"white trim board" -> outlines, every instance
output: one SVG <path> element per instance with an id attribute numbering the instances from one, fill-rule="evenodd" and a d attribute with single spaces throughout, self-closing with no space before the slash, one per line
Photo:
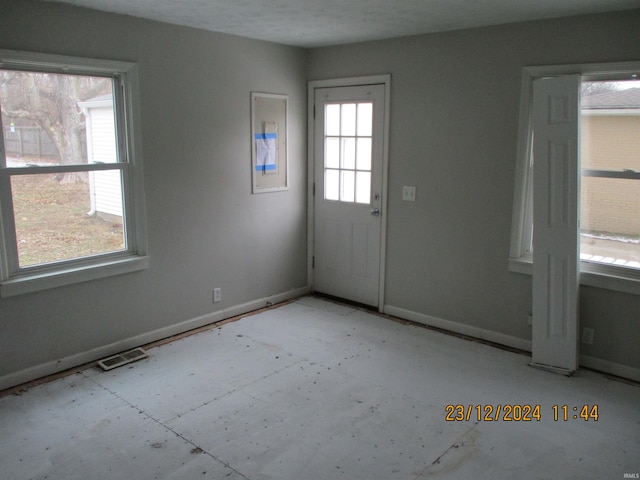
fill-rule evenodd
<path id="1" fill-rule="evenodd" d="M 402 319 L 413 321 L 424 325 L 439 328 L 454 333 L 471 337 L 531 353 L 531 340 L 524 339 L 481 328 L 468 325 L 428 315 L 387 304 L 384 308 L 384 313 Z M 579 366 L 585 367 L 605 373 L 640 382 L 640 368 L 633 367 L 586 355 L 579 355 Z"/>
<path id="2" fill-rule="evenodd" d="M 640 382 L 640 369 L 617 363 L 581 354 L 579 358 L 581 366 L 601 372 L 607 373 L 638 382 Z"/>
<path id="3" fill-rule="evenodd" d="M 43 363 L 0 377 L 0 391 L 34 380 L 80 366 L 120 352 L 128 350 L 176 335 L 217 322 L 254 311 L 269 305 L 279 303 L 306 295 L 309 291 L 309 287 L 302 287 L 293 290 L 255 300 L 213 312 L 175 324 L 121 340 L 116 342 L 72 355 L 64 358 Z"/>
<path id="4" fill-rule="evenodd" d="M 434 316 L 424 314 L 386 304 L 384 308 L 384 313 L 400 318 L 416 322 L 425 325 L 442 329 L 455 333 L 522 350 L 529 352 L 531 351 L 531 341 L 489 330 L 439 318 Z"/>
<path id="5" fill-rule="evenodd" d="M 307 271 L 308 284 L 313 292 L 314 279 L 313 262 L 315 245 L 314 238 L 315 217 L 314 213 L 315 151 L 314 137 L 315 115 L 315 88 L 343 87 L 365 85 L 377 85 L 381 84 L 385 86 L 385 122 L 383 128 L 383 137 L 384 145 L 383 149 L 382 198 L 381 208 L 383 215 L 381 225 L 380 279 L 379 284 L 378 310 L 383 313 L 384 305 L 386 278 L 386 253 L 388 202 L 388 185 L 390 126 L 390 120 L 391 74 L 381 74 L 376 75 L 314 80 L 308 82 L 308 131 L 307 136 L 308 142 L 308 193 L 307 250 L 308 254 Z"/>

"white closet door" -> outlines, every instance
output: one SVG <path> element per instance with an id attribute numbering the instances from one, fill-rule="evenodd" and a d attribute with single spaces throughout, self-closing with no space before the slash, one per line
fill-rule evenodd
<path id="1" fill-rule="evenodd" d="M 578 366 L 578 297 L 579 275 L 578 239 L 579 159 L 580 75 L 537 79 L 534 83 L 533 100 L 533 136 L 534 203 L 533 252 L 533 310 L 532 365 L 566 374 L 573 372 Z"/>

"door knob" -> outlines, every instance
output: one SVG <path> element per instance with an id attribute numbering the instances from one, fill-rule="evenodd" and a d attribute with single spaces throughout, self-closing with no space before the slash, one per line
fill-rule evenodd
<path id="1" fill-rule="evenodd" d="M 379 208 L 373 208 L 371 211 L 371 215 L 376 216 L 380 216 L 380 212 Z"/>

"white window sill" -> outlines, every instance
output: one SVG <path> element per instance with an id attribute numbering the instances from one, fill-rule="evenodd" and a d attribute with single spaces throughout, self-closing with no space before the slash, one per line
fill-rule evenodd
<path id="1" fill-rule="evenodd" d="M 26 274 L 0 282 L 0 297 L 8 297 L 89 281 L 142 270 L 149 268 L 149 256 L 126 256 L 128 257 L 107 260 L 103 262 L 58 269 L 48 272 L 39 272 L 31 274 Z"/>
<path id="2" fill-rule="evenodd" d="M 601 264 L 596 264 L 582 261 L 580 264 L 581 268 L 580 277 L 580 284 L 583 285 L 626 293 L 640 295 L 640 270 L 612 266 Z M 509 258 L 509 271 L 528 275 L 532 275 L 533 260 L 531 255 L 518 258 Z"/>

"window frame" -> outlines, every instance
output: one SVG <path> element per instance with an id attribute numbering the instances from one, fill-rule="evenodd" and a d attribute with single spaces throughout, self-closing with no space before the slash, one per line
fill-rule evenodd
<path id="1" fill-rule="evenodd" d="M 533 175 L 531 157 L 533 139 L 532 124 L 533 81 L 539 78 L 575 74 L 580 74 L 583 81 L 621 80 L 625 77 L 630 78 L 634 75 L 640 75 L 640 61 L 612 63 L 581 64 L 523 67 L 522 74 L 515 179 L 510 249 L 508 263 L 509 271 L 528 275 L 532 275 L 533 254 L 530 248 L 533 229 Z M 640 270 L 611 265 L 601 264 L 580 260 L 580 284 L 595 287 L 640 295 Z"/>
<path id="2" fill-rule="evenodd" d="M 104 76 L 114 80 L 114 114 L 116 118 L 116 135 L 118 162 L 111 164 L 40 167 L 5 167 L 4 162 L 5 158 L 4 135 L 0 135 L 0 153 L 3 161 L 0 172 L 0 297 L 6 297 L 93 280 L 145 269 L 150 265 L 147 251 L 142 159 L 139 127 L 138 84 L 138 68 L 136 63 L 4 50 L 0 50 L 0 68 L 37 72 Z M 17 252 L 10 185 L 12 176 L 34 173 L 43 174 L 64 171 L 96 171 L 101 170 L 121 170 L 126 241 L 126 250 L 18 268 Z"/>

